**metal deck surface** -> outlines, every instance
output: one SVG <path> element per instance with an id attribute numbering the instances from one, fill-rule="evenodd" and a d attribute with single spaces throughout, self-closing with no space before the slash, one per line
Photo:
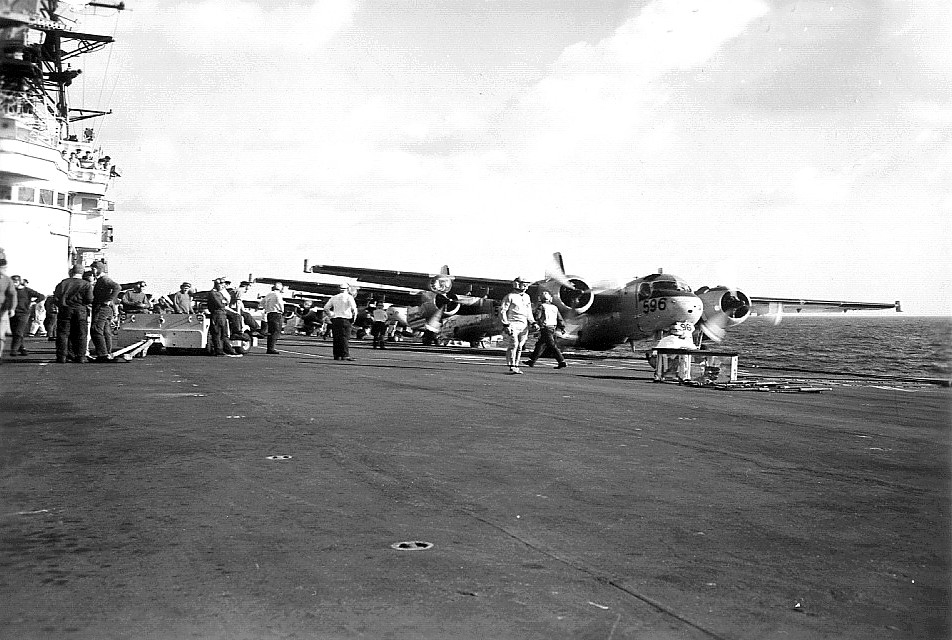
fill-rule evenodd
<path id="1" fill-rule="evenodd" d="M 545 359 L 521 376 L 509 376 L 498 352 L 352 348 L 356 362 L 333 362 L 329 340 L 284 337 L 276 357 L 259 348 L 241 359 L 156 355 L 124 364 L 51 365 L 52 344 L 28 341 L 35 354 L 0 366 L 0 637 L 21 639 L 340 638 L 862 639 L 949 638 L 950 482 L 950 390 L 838 385 L 818 395 L 705 390 L 655 383 L 645 362 L 605 359 L 570 360 L 569 368 L 556 372 Z"/>

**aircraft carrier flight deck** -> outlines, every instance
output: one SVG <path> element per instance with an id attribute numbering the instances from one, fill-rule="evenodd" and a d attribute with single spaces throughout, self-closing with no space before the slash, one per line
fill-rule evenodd
<path id="1" fill-rule="evenodd" d="M 257 348 L 242 359 L 153 355 L 124 364 L 54 365 L 41 350 L 1 368 L 2 468 L 0 475 L 0 628 L 8 638 L 229 638 L 596 638 L 705 639 L 832 638 L 845 639 L 947 638 L 949 634 L 949 389 L 842 383 L 820 393 L 768 393 L 748 389 L 718 390 L 654 383 L 647 363 L 631 360 L 575 359 L 562 371 L 543 361 L 521 376 L 509 376 L 498 352 L 353 348 L 354 362 L 333 362 L 329 341 L 287 337 L 274 357 Z"/>

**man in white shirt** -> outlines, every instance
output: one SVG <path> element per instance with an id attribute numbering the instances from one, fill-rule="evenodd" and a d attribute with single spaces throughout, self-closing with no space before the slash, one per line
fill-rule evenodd
<path id="1" fill-rule="evenodd" d="M 385 349 L 387 325 L 389 320 L 389 315 L 386 310 L 382 301 L 377 301 L 372 314 L 372 320 L 371 333 L 373 340 L 373 349 Z"/>
<path id="2" fill-rule="evenodd" d="M 276 343 L 283 329 L 283 324 L 284 302 L 282 294 L 284 289 L 282 282 L 277 282 L 272 286 L 272 290 L 263 299 L 263 310 L 267 323 L 267 349 L 266 353 L 276 355 L 280 353 L 276 348 Z"/>
<path id="3" fill-rule="evenodd" d="M 341 292 L 328 300 L 324 307 L 324 312 L 331 318 L 331 328 L 333 336 L 333 352 L 334 360 L 345 360 L 350 361 L 354 360 L 349 354 L 349 339 L 353 322 L 356 318 L 358 309 L 357 304 L 350 287 L 347 283 L 340 284 Z"/>
<path id="4" fill-rule="evenodd" d="M 522 372 L 519 366 L 522 351 L 527 339 L 532 319 L 531 299 L 526 292 L 530 283 L 518 276 L 513 282 L 513 290 L 503 298 L 500 308 L 500 317 L 507 339 L 507 363 L 510 374 L 521 374 Z"/>

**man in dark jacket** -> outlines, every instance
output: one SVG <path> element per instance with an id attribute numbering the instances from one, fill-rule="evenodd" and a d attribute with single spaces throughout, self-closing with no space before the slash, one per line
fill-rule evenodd
<path id="1" fill-rule="evenodd" d="M 105 274 L 105 264 L 100 261 L 95 261 L 89 266 L 96 280 L 93 290 L 93 302 L 91 334 L 96 362 L 107 362 L 114 359 L 111 355 L 113 330 L 112 326 L 121 289 L 120 285 Z"/>
<path id="2" fill-rule="evenodd" d="M 229 339 L 230 329 L 227 314 L 230 297 L 226 292 L 224 280 L 216 278 L 213 282 L 213 288 L 209 293 L 207 301 L 207 307 L 211 317 L 208 335 L 208 345 L 211 355 L 216 356 L 225 355 L 231 357 L 241 357 L 241 353 L 236 353 Z"/>
<path id="3" fill-rule="evenodd" d="M 87 363 L 86 352 L 88 340 L 87 320 L 89 307 L 93 302 L 93 285 L 83 278 L 83 267 L 75 264 L 70 270 L 70 276 L 59 283 L 53 293 L 58 305 L 56 351 L 56 362 L 65 363 L 71 360 L 78 363 Z"/>
<path id="4" fill-rule="evenodd" d="M 29 355 L 24 347 L 24 340 L 30 323 L 31 305 L 35 302 L 42 302 L 46 296 L 28 287 L 19 274 L 11 277 L 17 292 L 17 298 L 11 321 L 12 340 L 11 345 L 11 356 L 24 356 Z"/>
<path id="5" fill-rule="evenodd" d="M 2 363 L 2 359 L 5 336 L 7 332 L 9 324 L 9 316 L 16 304 L 17 296 L 17 292 L 11 278 L 6 275 L 7 262 L 4 251 L 0 247 L 0 363 Z"/>
<path id="6" fill-rule="evenodd" d="M 552 302 L 552 295 L 547 291 L 542 291 L 540 301 L 533 313 L 535 321 L 540 329 L 540 334 L 532 354 L 526 362 L 526 366 L 533 367 L 538 359 L 546 352 L 552 354 L 557 360 L 556 369 L 566 368 L 567 364 L 555 340 L 558 334 L 564 330 L 564 320 L 558 308 Z"/>
<path id="7" fill-rule="evenodd" d="M 44 329 L 45 329 L 48 341 L 55 342 L 56 336 L 56 329 L 58 313 L 58 306 L 56 300 L 53 296 L 48 296 L 44 303 L 46 314 L 43 324 Z"/>

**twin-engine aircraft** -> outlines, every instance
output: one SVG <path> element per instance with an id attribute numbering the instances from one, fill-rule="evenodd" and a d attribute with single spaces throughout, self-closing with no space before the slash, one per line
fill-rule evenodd
<path id="1" fill-rule="evenodd" d="M 737 289 L 721 286 L 692 289 L 684 280 L 671 274 L 657 273 L 637 278 L 619 287 L 595 288 L 579 277 L 565 274 L 561 254 L 555 253 L 555 266 L 542 279 L 532 284 L 527 291 L 535 303 L 542 291 L 548 291 L 564 317 L 566 328 L 559 340 L 561 346 L 593 350 L 608 350 L 622 343 L 650 339 L 659 339 L 675 328 L 691 325 L 698 345 L 707 337 L 719 342 L 727 330 L 742 323 L 754 314 L 781 314 L 785 310 L 796 311 L 901 310 L 899 302 L 881 303 L 758 297 L 752 297 Z M 339 291 L 339 284 L 323 280 L 322 275 L 345 278 L 359 288 L 358 302 L 362 304 L 371 298 L 391 303 L 391 316 L 412 329 L 423 330 L 425 343 L 458 340 L 477 344 L 486 337 L 504 333 L 498 313 L 500 302 L 512 289 L 511 280 L 452 276 L 446 266 L 437 274 L 327 265 L 309 265 L 305 260 L 305 272 L 313 275 L 307 279 L 257 278 L 255 282 L 272 283 L 279 280 L 292 289 L 330 296 Z"/>

